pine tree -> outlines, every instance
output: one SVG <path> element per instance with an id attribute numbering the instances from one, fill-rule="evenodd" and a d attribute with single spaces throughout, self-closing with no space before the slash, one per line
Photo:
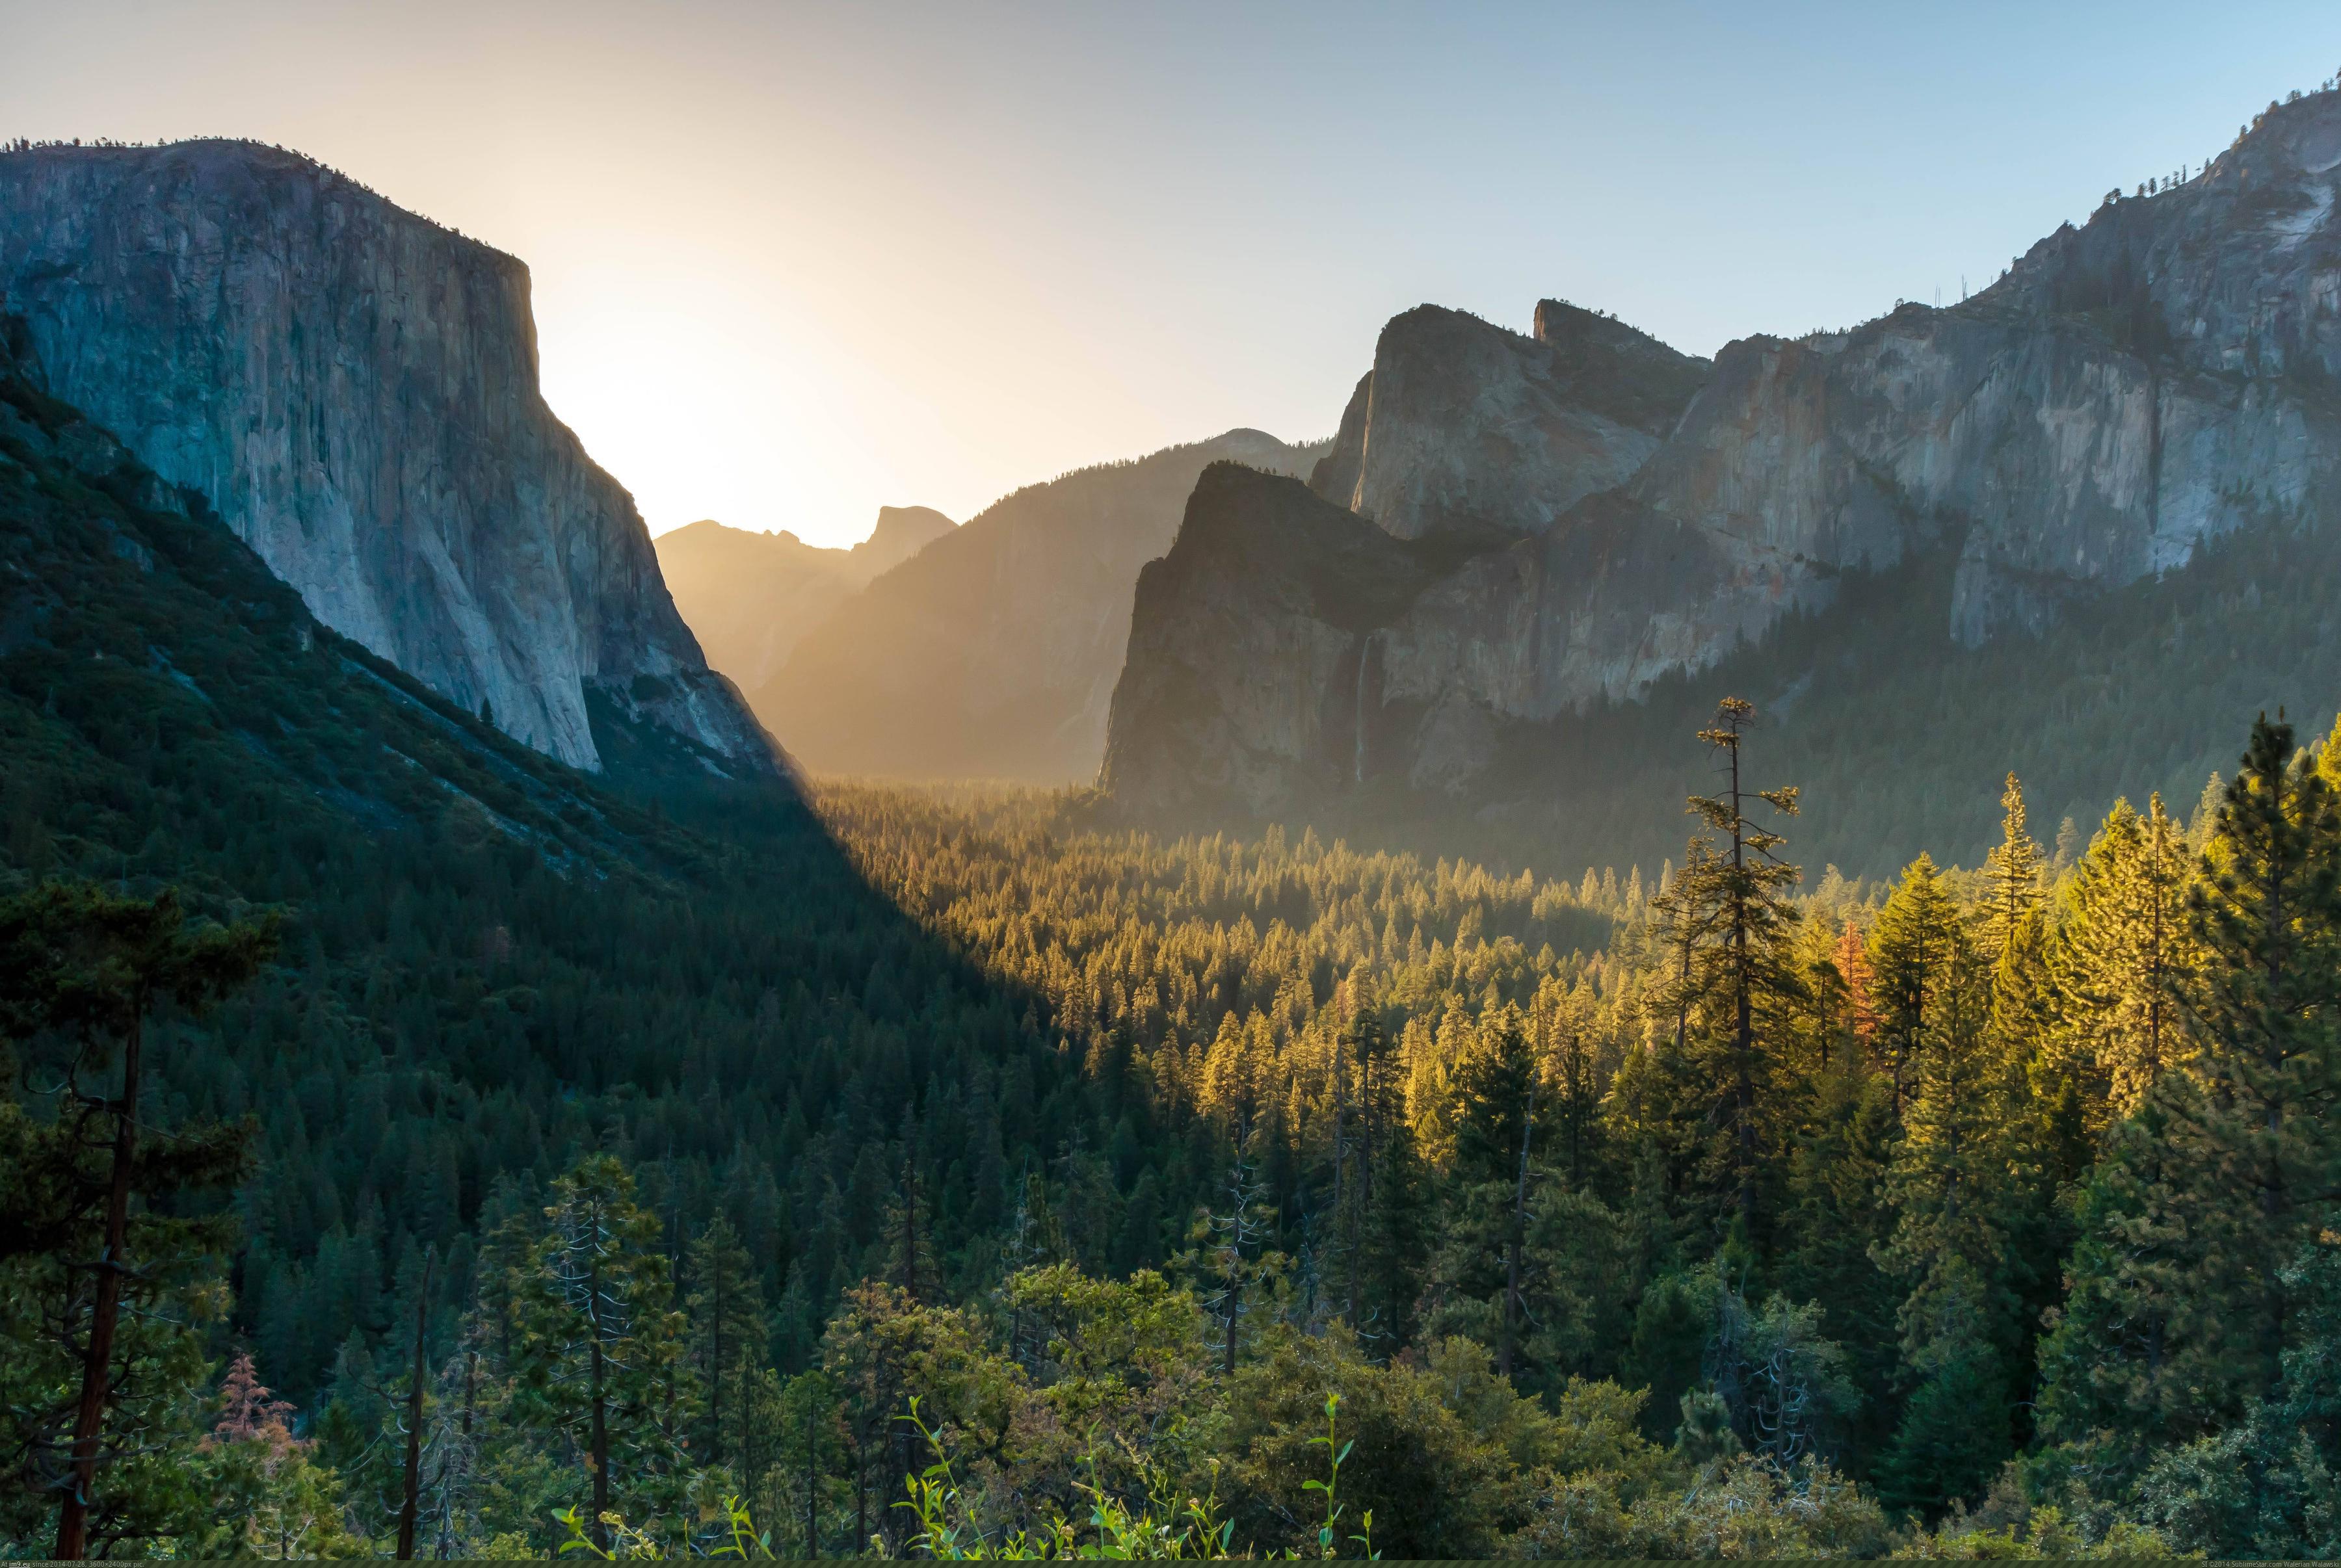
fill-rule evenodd
<path id="1" fill-rule="evenodd" d="M 1891 1444 L 1878 1465 L 1878 1484 L 1884 1502 L 1933 1519 L 1956 1502 L 1977 1498 L 2011 1450 L 2009 1384 L 2001 1352 L 1994 1342 L 1991 1290 L 1961 1258 L 1948 1259 L 1906 1313 L 1906 1335 L 1918 1343 L 1908 1363 L 1915 1384 Z"/>
<path id="2" fill-rule="evenodd" d="M 1674 1051 L 1679 1055 L 1687 1050 L 1690 1020 L 1703 1007 L 1710 976 L 1697 964 L 1697 954 L 1712 939 L 1719 912 L 1713 901 L 1715 851 L 1710 840 L 1696 835 L 1687 845 L 1684 866 L 1663 879 L 1661 889 L 1651 900 L 1653 939 L 1659 948 L 1657 1002 L 1669 1017 Z"/>
<path id="3" fill-rule="evenodd" d="M 1329 1077 L 1332 1087 L 1330 1263 L 1337 1283 L 1341 1315 L 1369 1342 L 1386 1331 L 1369 1322 L 1374 1244 L 1371 1236 L 1380 1206 L 1379 1192 L 1396 1141 L 1406 1131 L 1403 1084 L 1395 1045 L 1376 1007 L 1352 997 L 1350 1014 L 1330 1052 Z"/>
<path id="4" fill-rule="evenodd" d="M 1573 1190 L 1584 1190 L 1601 1155 L 1599 1098 L 1602 1085 L 1594 1025 L 1599 1001 L 1583 978 L 1571 989 L 1555 977 L 1541 983 L 1534 998 L 1532 1020 L 1537 1052 L 1551 1081 L 1549 1146 L 1555 1172 Z"/>
<path id="5" fill-rule="evenodd" d="M 793 1533 L 802 1547 L 801 1556 L 810 1559 L 822 1557 L 826 1540 L 823 1522 L 839 1493 L 838 1474 L 847 1460 L 842 1400 L 832 1378 L 817 1368 L 790 1379 L 776 1391 L 772 1413 L 773 1451 L 769 1494 L 776 1505 L 769 1513 L 780 1539 Z"/>
<path id="6" fill-rule="evenodd" d="M 1361 1339 L 1381 1355 L 1412 1342 L 1416 1328 L 1415 1315 L 1434 1226 L 1430 1179 L 1416 1149 L 1412 1130 L 1401 1114 L 1391 1116 L 1375 1164 L 1373 1183 L 1360 1249 L 1360 1304 L 1358 1326 Z"/>
<path id="7" fill-rule="evenodd" d="M 610 1549 L 605 1515 L 621 1505 L 633 1524 L 675 1505 L 682 1467 L 677 1417 L 687 1404 L 682 1315 L 674 1310 L 660 1221 L 636 1201 L 634 1177 L 614 1156 L 596 1154 L 581 1161 L 553 1184 L 543 1230 L 517 1288 L 522 1331 L 516 1347 L 521 1421 L 566 1433 L 585 1456 L 591 1492 L 590 1536 L 603 1551 Z"/>
<path id="8" fill-rule="evenodd" d="M 2171 1113 L 2174 1103 L 2197 1092 L 2189 1080 L 2173 1075 L 2155 1086 L 2134 1115 L 2108 1126 L 2105 1149 L 2080 1193 L 2075 1218 L 2079 1239 L 2065 1265 L 2065 1294 L 2039 1345 L 2038 1432 L 2104 1495 L 2118 1495 L 2131 1484 L 2158 1447 L 2194 1439 L 2240 1413 L 2236 1392 L 2221 1370 L 2229 1331 L 2225 1294 L 2198 1288 L 2209 1280 L 2210 1251 L 2190 1181 L 2192 1159 L 2173 1146 L 2173 1135 L 2185 1125 Z"/>
<path id="9" fill-rule="evenodd" d="M 2041 850 L 2028 834 L 2027 809 L 2018 779 L 2012 771 L 2007 775 L 2003 795 L 2003 838 L 1987 855 L 1981 940 L 1996 968 L 2006 970 L 2016 959 L 2029 918 L 2041 900 Z"/>
<path id="10" fill-rule="evenodd" d="M 2341 1095 L 2341 835 L 2334 792 L 2308 758 L 2297 754 L 2290 725 L 2256 721 L 2239 774 L 2224 794 L 2202 874 L 2188 898 L 2189 933 L 2203 960 L 2187 978 L 2182 998 L 2202 1045 L 2195 1068 L 2204 1094 L 2179 1103 L 2194 1118 L 2203 1157 L 2226 1193 L 2219 1249 L 2237 1316 L 2251 1325 L 2239 1345 L 2251 1365 L 2236 1369 L 2246 1385 L 2272 1395 L 2278 1382 L 2289 1297 L 2279 1275 L 2341 1175 L 2341 1136 L 2328 1113 Z"/>
<path id="11" fill-rule="evenodd" d="M 686 1260 L 692 1292 L 687 1300 L 691 1359 L 706 1398 L 705 1438 L 697 1450 L 707 1464 L 723 1464 L 729 1457 L 739 1462 L 736 1473 L 743 1481 L 752 1475 L 748 1388 L 766 1362 L 767 1351 L 762 1287 L 752 1258 L 727 1218 L 718 1214 L 692 1245 Z"/>
<path id="12" fill-rule="evenodd" d="M 1767 1140 L 1761 1126 L 1782 1065 L 1786 1012 L 1806 991 L 1789 951 L 1798 915 L 1788 896 L 1801 872 L 1778 857 L 1785 839 L 1748 815 L 1759 800 L 1782 818 L 1798 814 L 1796 789 L 1755 789 L 1744 784 L 1742 747 L 1756 710 L 1742 699 L 1727 698 L 1719 704 L 1713 726 L 1698 737 L 1719 754 L 1726 786 L 1717 797 L 1692 796 L 1689 808 L 1718 838 L 1719 852 L 1703 871 L 1709 887 L 1703 903 L 1714 911 L 1711 944 L 1698 949 L 1698 958 L 1725 1017 L 1718 1021 L 1718 1036 L 1728 1029 L 1728 1124 L 1738 1224 L 1752 1236 L 1757 1221 L 1758 1188 Z"/>
<path id="13" fill-rule="evenodd" d="M 1281 1258 L 1269 1252 L 1265 1244 L 1272 1234 L 1271 1218 L 1262 1204 L 1267 1192 L 1246 1148 L 1239 1146 L 1228 1171 L 1219 1206 L 1201 1218 L 1199 1236 L 1205 1247 L 1201 1265 L 1213 1286 L 1201 1305 L 1213 1325 L 1222 1376 L 1233 1377 L 1237 1365 L 1245 1321 L 1255 1311 L 1255 1287 L 1276 1273 Z"/>
<path id="14" fill-rule="evenodd" d="M 1781 1245 L 1769 1274 L 1787 1297 L 1825 1305 L 1829 1335 L 1847 1347 L 1858 1386 L 1870 1393 L 1849 1424 L 1848 1462 L 1859 1463 L 1885 1438 L 1892 1405 L 1878 1393 L 1890 1388 L 1898 1365 L 1898 1313 L 1907 1295 L 1878 1265 L 1875 1255 L 1889 1236 L 1894 1216 L 1888 1201 L 1887 1176 L 1896 1130 L 1889 1086 L 1882 1076 L 1858 1070 L 1830 1072 L 1819 1078 L 1805 1126 L 1789 1156 Z"/>
<path id="15" fill-rule="evenodd" d="M 2061 1067 L 2083 1074 L 2088 1086 L 2088 1126 L 2100 1134 L 2110 1120 L 2131 1114 L 2166 1067 L 2184 1059 L 2187 1048 L 2175 995 L 2192 960 L 2186 933 L 2185 895 L 2188 878 L 2184 839 L 2156 794 L 2144 819 L 2124 801 L 2117 801 L 2074 872 L 2066 916 L 2048 947 L 2047 965 L 2054 1005 L 2052 1051 Z"/>
<path id="16" fill-rule="evenodd" d="M 1977 946 L 1961 921 L 1952 918 L 1929 938 L 1942 956 L 1913 1052 L 1908 1097 L 1886 1184 L 1895 1227 L 1877 1259 L 1910 1291 L 1898 1314 L 1904 1365 L 1914 1388 L 1885 1463 L 1888 1500 L 1931 1513 L 1977 1491 L 2009 1449 L 2010 1373 L 2022 1334 L 2008 1253 L 2008 1229 L 2020 1219 L 2023 1195 L 2013 1183 L 2027 1097 L 2018 1051 L 2007 1034 L 2008 975 L 2037 954 L 2037 912 L 2028 908 L 2014 908 L 1997 951 Z M 1918 968 L 1915 958 L 1897 958 L 1896 973 Z M 1924 924 L 1914 906 L 1905 931 Z"/>
<path id="17" fill-rule="evenodd" d="M 2341 977 L 2336 971 L 2336 857 L 2341 839 L 2330 788 L 2296 751 L 2288 725 L 2256 721 L 2238 776 L 2223 789 L 2187 912 L 2194 959 L 2179 977 L 2179 1000 L 2195 1056 L 2183 1071 L 2163 1071 L 2129 1119 L 2115 1123 L 2080 1206 L 2080 1240 L 2067 1266 L 2067 1301 L 2042 1348 L 2042 1431 L 2115 1489 L 2140 1474 L 2158 1447 L 2192 1441 L 2243 1419 L 2255 1402 L 2279 1394 L 2293 1302 L 2285 1270 L 2326 1216 L 2341 1164 L 2326 1111 L 2339 1090 L 2333 1029 Z"/>
<path id="18" fill-rule="evenodd" d="M 46 1042 L 62 1053 L 42 1075 L 62 1086 L 55 1117 L 34 1120 L 14 1103 L 0 1109 L 0 1260 L 19 1260 L 41 1277 L 26 1290 L 40 1305 L 25 1324 L 35 1342 L 15 1347 L 39 1363 L 63 1354 L 74 1362 L 75 1396 L 52 1413 L 25 1412 L 38 1433 L 26 1459 L 60 1496 L 53 1555 L 75 1561 L 115 1542 L 155 1533 L 169 1505 L 153 1491 L 153 1465 L 130 1463 L 148 1456 L 197 1373 L 191 1318 L 204 1288 L 205 1259 L 225 1246 L 224 1225 L 173 1216 L 174 1198 L 234 1180 L 248 1159 L 249 1127 L 192 1125 L 155 1137 L 154 1111 L 140 1108 L 154 1065 L 146 1059 L 154 1017 L 167 1006 L 199 1013 L 250 982 L 276 949 L 274 921 L 223 926 L 189 922 L 174 889 L 145 899 L 110 894 L 94 884 L 45 883 L 0 903 L 0 1044 Z"/>
<path id="19" fill-rule="evenodd" d="M 1898 1114 L 1905 1108 L 1911 1090 L 1911 1074 L 1941 1006 L 1951 964 L 1964 939 L 1961 917 L 1930 857 L 1923 853 L 1907 867 L 1898 886 L 1883 908 L 1869 938 L 1869 959 L 1875 974 L 1878 1022 L 1877 1036 L 1890 1078 Z"/>
<path id="20" fill-rule="evenodd" d="M 1486 1328 L 1499 1373 L 1511 1373 L 1523 1329 L 1524 1249 L 1540 1126 L 1537 1109 L 1541 1073 L 1518 1008 L 1509 1004 L 1482 1021 L 1472 1047 L 1455 1068 L 1454 1213 L 1442 1272 L 1448 1293 L 1493 1320 Z"/>
<path id="21" fill-rule="evenodd" d="M 1858 927 L 1848 919 L 1842 928 L 1833 950 L 1832 959 L 1845 987 L 1848 1024 L 1856 1044 L 1865 1049 L 1870 1048 L 1879 1023 L 1876 997 L 1876 974 L 1869 961 L 1866 941 Z"/>

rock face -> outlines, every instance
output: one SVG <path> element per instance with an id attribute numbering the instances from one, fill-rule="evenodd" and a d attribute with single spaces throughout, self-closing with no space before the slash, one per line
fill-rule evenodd
<path id="1" fill-rule="evenodd" d="M 664 589 L 646 531 L 627 493 L 593 461 L 540 397 L 527 270 L 517 261 L 416 216 L 306 159 L 244 142 L 192 142 L 158 148 L 35 148 L 0 155 L 0 308 L 22 320 L 53 392 L 114 432 L 162 478 L 201 493 L 322 620 L 537 749 L 581 768 L 599 766 L 588 694 L 693 743 L 720 771 L 772 776 L 782 759 L 728 682 L 710 672 Z"/>
<path id="2" fill-rule="evenodd" d="M 2146 197 L 2116 200 L 2037 244 L 1994 287 L 1952 309 L 1909 305 L 1848 332 L 1730 343 L 1708 375 L 1605 319 L 1545 305 L 1534 343 L 1450 313 L 1417 310 L 1391 323 L 1314 487 L 1400 539 L 1505 534 L 1349 635 L 1344 655 L 1260 632 L 1234 653 L 1174 634 L 1249 605 L 1277 613 L 1252 574 L 1260 544 L 1231 551 L 1205 511 L 1194 510 L 1154 594 L 1141 596 L 1104 783 L 1141 809 L 1211 794 L 1253 813 L 1282 810 L 1332 789 L 1323 764 L 1347 734 L 1372 736 L 1343 788 L 1383 778 L 1410 789 L 1482 800 L 1505 738 L 1644 696 L 1660 678 L 1702 672 L 1799 612 L 1826 616 L 1846 581 L 1925 558 L 1956 561 L 1946 614 L 1908 635 L 1970 650 L 2008 633 L 2038 632 L 2094 595 L 2187 565 L 2207 542 L 2247 527 L 2309 524 L 2341 501 L 2341 230 L 2331 219 L 2341 174 L 2341 94 L 2325 93 L 2276 109 L 2194 181 Z M 1147 731 L 1179 732 L 1200 747 L 1249 735 L 1241 758 L 1150 750 Z M 1336 531 L 1334 522 L 1262 516 L 1260 526 Z M 1141 659 L 1184 661 L 1177 679 L 1137 668 Z M 1178 694 L 1177 712 L 1157 712 L 1155 692 Z"/>
<path id="3" fill-rule="evenodd" d="M 807 545 L 792 532 L 763 533 L 730 528 L 710 520 L 696 522 L 657 537 L 655 547 L 666 583 L 711 664 L 747 691 L 760 689 L 775 676 L 799 640 L 848 596 L 956 527 L 946 515 L 927 507 L 884 507 L 870 537 L 846 550 Z"/>
<path id="4" fill-rule="evenodd" d="M 1708 367 L 1609 318 L 1550 300 L 1537 307 L 1535 337 L 1524 337 L 1462 313 L 1425 305 L 1393 319 L 1380 334 L 1372 371 L 1360 382 L 1331 452 L 1312 473 L 1312 488 L 1403 539 L 1438 531 L 1541 532 L 1573 502 L 1629 478 L 1656 449 L 1705 378 Z"/>
<path id="5" fill-rule="evenodd" d="M 1138 581 L 1128 659 L 1114 693 L 1103 776 L 1125 791 L 1143 779 L 1149 802 L 1182 808 L 1230 796 L 1270 810 L 1287 809 L 1364 777 L 1379 758 L 1386 669 L 1378 629 L 1400 613 L 1437 577 L 1441 560 L 1426 544 L 1395 538 L 1314 494 L 1296 480 L 1221 462 L 1201 472 L 1173 548 L 1144 567 Z"/>
<path id="6" fill-rule="evenodd" d="M 1131 635 L 1131 594 L 1142 564 L 1169 548 L 1200 473 L 1220 461 L 1290 475 L 1309 471 L 1326 447 L 1294 447 L 1258 431 L 1241 430 L 1136 460 L 1079 471 L 1007 496 L 845 600 L 800 641 L 775 679 L 747 690 L 759 715 L 806 765 L 828 770 L 918 777 L 999 777 L 1055 783 L 1094 778 L 1104 749 L 1109 707 Z"/>
<path id="7" fill-rule="evenodd" d="M 845 551 L 859 584 L 892 569 L 956 528 L 957 524 L 942 512 L 923 506 L 896 507 L 882 507 L 871 535 Z"/>

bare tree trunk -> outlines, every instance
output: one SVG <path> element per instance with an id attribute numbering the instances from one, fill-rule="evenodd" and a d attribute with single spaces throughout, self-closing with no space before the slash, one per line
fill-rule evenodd
<path id="1" fill-rule="evenodd" d="M 867 1441 L 856 1443 L 856 1533 L 854 1551 L 857 1555 L 866 1549 L 869 1537 L 867 1527 L 868 1464 Z"/>
<path id="2" fill-rule="evenodd" d="M 817 1524 L 817 1479 L 815 1454 L 815 1434 L 812 1396 L 809 1389 L 805 1407 L 804 1442 L 805 1445 L 805 1537 L 808 1557 L 817 1559 L 821 1555 Z"/>
<path id="3" fill-rule="evenodd" d="M 1343 1236 L 1349 1217 L 1344 1206 L 1345 1127 L 1347 1065 L 1338 1038 L 1333 1048 L 1334 1112 L 1332 1133 L 1333 1166 L 1332 1209 L 1337 1238 L 1342 1242 L 1342 1263 L 1344 1270 L 1344 1311 L 1347 1320 L 1355 1325 L 1357 1315 L 1354 1236 Z"/>
<path id="4" fill-rule="evenodd" d="M 606 1556 L 610 1549 L 609 1532 L 604 1516 L 610 1510 L 610 1457 L 604 1351 L 600 1312 L 601 1292 L 600 1261 L 597 1249 L 589 1275 L 591 1453 L 593 1470 L 593 1540 Z M 594 1233 L 599 1236 L 598 1215 Z"/>
<path id="5" fill-rule="evenodd" d="M 1229 1277 L 1223 1356 L 1223 1374 L 1231 1379 L 1236 1370 L 1237 1356 L 1238 1321 L 1240 1311 L 1240 1284 L 1232 1271 Z"/>
<path id="6" fill-rule="evenodd" d="M 725 1435 L 722 1414 L 722 1376 L 723 1373 L 722 1335 L 723 1308 L 722 1295 L 722 1267 L 717 1268 L 717 1281 L 713 1288 L 713 1320 L 710 1338 L 710 1362 L 708 1373 L 710 1444 L 707 1462 L 712 1464 L 722 1462 L 722 1448 Z"/>
<path id="7" fill-rule="evenodd" d="M 426 1250 L 423 1273 L 416 1302 L 411 1365 L 411 1375 L 395 1559 L 408 1562 L 413 1558 L 419 1508 L 420 1467 L 425 1376 L 424 1346 L 429 1293 L 435 1257 L 432 1251 Z"/>
<path id="8" fill-rule="evenodd" d="M 104 1238 L 71 1453 L 70 1481 L 61 1508 L 54 1554 L 59 1560 L 79 1560 L 87 1556 L 87 1512 L 101 1444 L 104 1411 L 111 1386 L 110 1367 L 119 1315 L 122 1278 L 128 1266 L 124 1257 L 142 1067 L 144 997 L 139 997 L 125 1043 L 122 1097 L 117 1107 Z"/>

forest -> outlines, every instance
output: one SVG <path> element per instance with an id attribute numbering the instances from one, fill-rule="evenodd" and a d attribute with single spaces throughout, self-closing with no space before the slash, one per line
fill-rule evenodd
<path id="1" fill-rule="evenodd" d="M 626 1112 L 534 1139 L 467 1204 L 464 1137 L 426 1107 L 364 1089 L 328 1140 L 272 1123 L 302 1088 L 186 1102 L 169 1160 L 140 1166 L 134 1302 L 93 1509 L 119 1548 L 465 1556 L 763 1548 L 782 1554 L 1286 1551 L 1341 1555 L 2313 1554 L 2336 1544 L 2330 1465 L 2341 1455 L 2341 1151 L 2329 1126 L 2341 937 L 2341 744 L 2268 719 L 2189 817 L 2116 801 L 2084 848 L 2044 852 L 2009 778 L 2001 844 L 1973 871 L 1917 860 L 1889 882 L 1799 884 L 1793 789 L 1741 785 L 1763 769 L 1759 717 L 1729 704 L 1700 739 L 1723 764 L 1679 862 L 1556 882 L 1274 836 L 1251 843 L 1095 831 L 1070 795 L 832 786 L 815 803 L 857 871 L 1018 1015 L 1067 1084 L 1040 1117 L 955 1041 L 960 1073 L 872 1107 L 856 1071 L 817 1126 L 794 1101 L 765 1147 L 657 1142 Z M 69 1406 L 87 1244 L 8 1260 L 10 1409 Z M 24 1100 L 4 1146 L 35 1197 L 12 1227 L 93 1226 L 105 1103 Z M 157 900 L 51 879 L 16 895 L 0 923 L 15 975 L 68 970 Z M 158 998 L 178 1082 L 234 1080 L 270 981 L 248 953 L 211 997 Z M 163 901 L 173 943 L 285 947 L 290 925 L 184 921 Z M 418 1152 L 345 1183 L 322 1144 Z M 61 1045 L 16 985 L 10 1024 L 30 1058 Z M 54 1496 L 21 1486 L 8 1528 L 36 1549 Z M 858 1006 L 882 1013 L 917 977 L 874 968 Z M 82 1061 L 134 1026 L 120 1014 L 66 1035 Z M 304 1269 L 299 1195 L 337 1215 Z M 19 1477 L 58 1434 L 17 1421 Z M 911 1007 L 919 1033 L 950 1031 L 946 1006 Z M 518 1094 L 514 1125 L 559 1125 Z"/>
<path id="2" fill-rule="evenodd" d="M 1663 740 L 1701 784 L 1675 856 L 1580 872 L 1431 859 L 1298 833 L 1161 839 L 1107 821 L 1081 792 L 719 786 L 605 710 L 598 779 L 535 756 L 322 627 L 197 501 L 169 493 L 0 362 L 0 1537 L 8 1554 L 518 1557 L 556 1554 L 1588 1556 L 2331 1554 L 2341 1445 L 2341 738 L 2236 714 L 2238 759 L 2192 803 L 2111 799 L 2044 849 L 2014 776 L 1985 799 L 1998 841 L 1966 869 L 1923 856 L 1877 880 L 1799 869 L 1805 817 L 1764 714 L 1734 700 Z"/>

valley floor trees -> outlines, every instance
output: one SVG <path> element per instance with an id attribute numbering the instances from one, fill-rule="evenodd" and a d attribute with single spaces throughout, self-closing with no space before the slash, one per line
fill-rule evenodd
<path id="1" fill-rule="evenodd" d="M 319 1373 L 275 1374 L 274 1273 L 181 1274 L 132 1336 L 154 1369 L 121 1384 L 99 1451 L 123 1454 L 108 1529 L 191 1547 L 505 1554 L 559 1549 L 700 1551 L 751 1536 L 799 1554 L 1123 1536 L 1183 1548 L 1317 1549 L 1332 1397 L 1343 1525 L 1407 1555 L 2204 1552 L 2253 1556 L 2334 1551 L 2341 1157 L 2329 1114 L 2341 1085 L 2341 734 L 2313 746 L 2268 722 L 2199 823 L 2116 802 L 2087 848 L 2060 867 L 2031 839 L 2017 780 L 2003 789 L 2004 842 L 1976 873 L 1917 859 L 1890 885 L 1803 878 L 1728 771 L 1681 867 L 1553 881 L 1293 839 L 1154 840 L 1085 828 L 1075 799 L 832 788 L 821 809 L 858 869 L 1023 1016 L 1080 1087 L 1016 1165 L 1005 1158 L 1006 1067 L 930 1083 L 908 1114 L 795 1101 L 792 1167 L 664 1148 L 653 1121 L 624 1122 L 466 1197 L 463 1183 L 365 1196 L 452 1206 L 443 1239 L 318 1252 L 301 1288 L 367 1299 Z M 97 1223 L 82 1187 L 40 1179 L 53 1121 L 29 1100 L 11 1107 L 7 1380 L 16 1454 L 64 1450 L 33 1388 L 71 1394 L 35 1326 L 74 1293 L 55 1229 Z M 192 1494 L 140 1481 L 132 1436 L 235 1500 L 227 1535 Z M 56 1001 L 35 979 L 9 992 L 11 1039 L 53 1052 Z M 1735 708 L 1706 737 L 1727 761 L 1763 769 L 1761 716 Z M 20 1464 L 6 1504 L 15 1539 L 55 1520 L 55 1494 Z M 920 1012 L 927 976 L 872 967 L 861 1006 Z M 13 933 L 37 909 L 105 898 L 53 886 L 7 905 Z M 225 1226 L 150 1202 L 131 1226 Z M 202 1020 L 174 1015 L 174 1050 L 216 1050 Z M 905 1475 L 938 1479 L 903 1509 Z"/>

